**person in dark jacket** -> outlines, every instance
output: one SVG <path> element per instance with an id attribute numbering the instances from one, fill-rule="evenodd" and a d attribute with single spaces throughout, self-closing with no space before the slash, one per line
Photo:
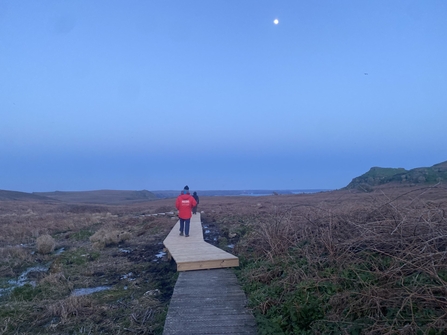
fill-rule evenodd
<path id="1" fill-rule="evenodd" d="M 197 206 L 199 203 L 199 198 L 197 194 L 197 192 L 193 192 L 193 197 L 196 201 L 196 203 L 197 203 L 195 207 L 193 207 L 192 212 L 194 214 L 196 214 L 197 210 Z"/>
<path id="2" fill-rule="evenodd" d="M 186 186 L 176 200 L 176 207 L 179 212 L 178 214 L 180 222 L 180 236 L 184 236 L 183 232 L 185 233 L 185 237 L 189 236 L 191 214 L 191 210 L 197 205 L 196 200 L 190 195 L 188 186 Z"/>

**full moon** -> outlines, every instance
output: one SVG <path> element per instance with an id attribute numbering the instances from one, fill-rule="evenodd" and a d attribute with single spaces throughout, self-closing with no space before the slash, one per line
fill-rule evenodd
<path id="1" fill-rule="evenodd" d="M 276 25 L 280 22 L 278 21 L 280 20 L 276 19 L 272 22 Z"/>

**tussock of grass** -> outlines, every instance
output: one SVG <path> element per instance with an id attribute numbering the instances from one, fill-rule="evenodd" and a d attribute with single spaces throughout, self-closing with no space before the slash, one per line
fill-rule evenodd
<path id="1" fill-rule="evenodd" d="M 131 233 L 124 231 L 119 231 L 115 230 L 111 231 L 106 229 L 101 229 L 98 231 L 89 238 L 90 241 L 96 249 L 101 249 L 108 246 L 116 245 L 127 240 L 131 239 Z"/>
<path id="2" fill-rule="evenodd" d="M 56 243 L 54 239 L 54 238 L 47 234 L 38 237 L 36 241 L 37 251 L 41 254 L 48 254 L 54 251 Z"/>
<path id="3" fill-rule="evenodd" d="M 71 296 L 51 304 L 47 306 L 46 315 L 48 317 L 60 317 L 62 324 L 66 322 L 69 317 L 72 317 L 86 315 L 90 313 L 92 306 L 92 302 L 90 297 L 82 296 L 77 297 L 75 296 Z"/>
<path id="4" fill-rule="evenodd" d="M 12 276 L 14 273 L 14 269 L 22 266 L 22 264 L 30 263 L 32 260 L 32 256 L 29 251 L 21 246 L 15 245 L 13 246 L 7 246 L 0 249 L 0 277 L 7 276 Z"/>

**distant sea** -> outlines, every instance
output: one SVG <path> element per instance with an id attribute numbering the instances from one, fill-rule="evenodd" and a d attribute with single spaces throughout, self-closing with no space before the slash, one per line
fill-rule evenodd
<path id="1" fill-rule="evenodd" d="M 283 190 L 261 191 L 241 191 L 240 190 L 238 194 L 228 194 L 230 197 L 230 195 L 235 196 L 269 196 L 277 194 L 278 195 L 296 194 L 315 193 L 330 191 L 329 189 L 303 189 L 301 190 Z"/>
<path id="2" fill-rule="evenodd" d="M 260 196 L 283 195 L 299 194 L 310 193 L 316 193 L 330 191 L 332 190 L 328 189 L 309 189 L 287 190 L 194 190 L 190 189 L 191 193 L 196 191 L 199 196 Z M 169 190 L 171 191 L 150 191 L 153 193 L 159 198 L 170 198 L 175 197 L 179 195 L 179 191 Z"/>

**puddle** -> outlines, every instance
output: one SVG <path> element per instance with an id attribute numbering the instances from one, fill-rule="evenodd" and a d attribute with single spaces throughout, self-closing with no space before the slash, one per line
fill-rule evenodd
<path id="1" fill-rule="evenodd" d="M 63 247 L 55 251 L 55 255 L 59 255 L 65 251 L 65 248 Z"/>
<path id="2" fill-rule="evenodd" d="M 159 259 L 166 255 L 166 252 L 160 251 L 159 253 L 155 255 L 158 259 Z"/>
<path id="3" fill-rule="evenodd" d="M 156 254 L 155 255 L 156 258 L 151 261 L 153 262 L 158 262 L 162 260 L 164 256 L 166 256 L 167 253 L 163 251 L 160 251 Z"/>
<path id="4" fill-rule="evenodd" d="M 48 271 L 48 267 L 40 266 L 34 266 L 36 267 L 31 267 L 26 270 L 19 276 L 17 280 L 13 280 L 13 279 L 8 281 L 7 284 L 8 287 L 2 288 L 0 288 L 0 296 L 2 296 L 6 294 L 11 292 L 14 288 L 23 286 L 26 284 L 30 284 L 34 287 L 36 284 L 36 282 L 29 279 L 28 276 L 31 273 L 42 272 L 46 272 Z"/>
<path id="5" fill-rule="evenodd" d="M 17 281 L 11 280 L 8 282 L 16 286 L 20 286 L 19 287 L 24 285 L 27 283 L 29 283 L 35 286 L 35 282 L 31 281 L 28 280 L 28 275 L 33 272 L 46 272 L 48 271 L 48 267 L 40 266 L 35 266 L 37 267 L 33 267 L 29 268 L 22 273 L 19 277 Z"/>
<path id="6" fill-rule="evenodd" d="M 204 241 L 216 246 L 218 245 L 219 235 L 220 234 L 218 229 L 217 228 L 214 224 L 202 224 L 203 228 L 204 236 Z"/>
<path id="7" fill-rule="evenodd" d="M 131 272 L 129 273 L 124 275 L 120 278 L 121 280 L 128 279 L 129 281 L 133 281 L 136 279 L 131 277 L 133 277 L 133 273 Z"/>
<path id="8" fill-rule="evenodd" d="M 106 290 L 108 290 L 112 287 L 108 286 L 97 286 L 99 287 L 89 288 L 84 288 L 76 289 L 72 291 L 71 296 L 80 296 L 87 295 L 98 292 Z"/>
<path id="9" fill-rule="evenodd" d="M 129 253 L 132 251 L 125 249 L 121 249 L 123 248 L 119 249 L 121 252 L 125 253 Z"/>

